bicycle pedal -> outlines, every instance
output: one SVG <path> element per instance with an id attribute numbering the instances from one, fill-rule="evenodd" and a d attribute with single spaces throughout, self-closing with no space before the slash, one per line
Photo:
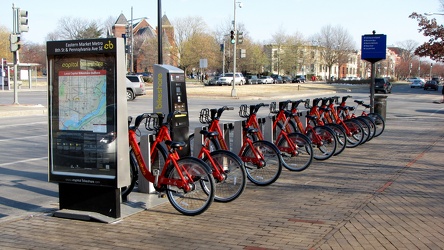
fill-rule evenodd
<path id="1" fill-rule="evenodd" d="M 166 198 L 166 194 L 164 193 L 158 193 L 158 198 Z"/>

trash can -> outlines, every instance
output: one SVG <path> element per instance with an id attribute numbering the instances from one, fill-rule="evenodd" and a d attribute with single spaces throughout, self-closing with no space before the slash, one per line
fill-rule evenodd
<path id="1" fill-rule="evenodd" d="M 374 112 L 379 114 L 384 118 L 382 119 L 386 120 L 386 112 L 387 104 L 386 100 L 387 96 L 383 95 L 375 95 L 374 100 Z"/>

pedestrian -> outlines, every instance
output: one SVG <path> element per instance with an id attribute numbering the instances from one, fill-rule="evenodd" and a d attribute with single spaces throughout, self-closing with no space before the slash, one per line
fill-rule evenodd
<path id="1" fill-rule="evenodd" d="M 442 99 L 441 103 L 444 103 L 444 85 L 443 83 L 442 92 Z"/>

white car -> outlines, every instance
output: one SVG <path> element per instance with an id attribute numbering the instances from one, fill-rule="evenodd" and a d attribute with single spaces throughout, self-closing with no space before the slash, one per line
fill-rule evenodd
<path id="1" fill-rule="evenodd" d="M 272 84 L 274 83 L 274 79 L 270 76 L 261 76 L 258 81 L 258 84 Z"/>
<path id="2" fill-rule="evenodd" d="M 226 73 L 224 76 L 220 77 L 217 81 L 217 85 L 221 86 L 224 85 L 232 85 L 233 83 L 233 73 Z M 242 73 L 236 73 L 235 78 L 235 84 L 238 85 L 242 85 L 246 82 L 244 77 Z"/>
<path id="3" fill-rule="evenodd" d="M 422 81 L 418 79 L 414 79 L 411 83 L 410 86 L 411 88 L 420 87 L 418 88 L 423 88 L 424 86 L 424 82 L 422 82 Z"/>

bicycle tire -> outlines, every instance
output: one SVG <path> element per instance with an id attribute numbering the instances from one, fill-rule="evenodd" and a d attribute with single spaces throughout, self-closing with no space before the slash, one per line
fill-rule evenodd
<path id="1" fill-rule="evenodd" d="M 343 152 L 345 150 L 347 143 L 347 137 L 345 129 L 341 126 L 337 124 L 333 123 L 328 124 L 326 125 L 333 130 L 335 132 L 337 141 L 337 146 L 335 151 L 334 156 L 336 156 Z"/>
<path id="2" fill-rule="evenodd" d="M 311 139 L 312 143 L 313 153 L 313 158 L 317 160 L 326 160 L 333 156 L 335 152 L 336 148 L 336 135 L 334 131 L 326 126 L 315 126 L 313 129 L 318 136 L 320 137 L 321 141 L 317 141 L 314 134 L 312 130 L 308 130 L 307 136 Z"/>
<path id="3" fill-rule="evenodd" d="M 255 152 L 260 149 L 260 154 L 265 158 L 263 163 L 266 164 L 263 166 L 259 166 L 250 161 L 244 162 L 247 175 L 247 177 L 250 181 L 256 185 L 260 186 L 264 186 L 269 185 L 275 182 L 279 177 L 282 171 L 282 160 L 279 151 L 275 145 L 267 141 L 260 140 L 258 141 L 254 141 L 253 144 L 254 149 L 247 145 L 241 155 L 243 159 L 250 157 L 254 157 L 253 149 Z"/>
<path id="4" fill-rule="evenodd" d="M 369 141 L 373 139 L 376 133 L 376 125 L 374 121 L 370 117 L 366 116 L 361 116 L 359 117 L 367 121 L 370 127 L 370 135 L 368 140 L 366 141 Z"/>
<path id="5" fill-rule="evenodd" d="M 247 180 L 247 176 L 244 164 L 238 156 L 231 152 L 226 150 L 217 150 L 210 153 L 210 156 L 217 165 L 218 166 L 212 166 L 210 161 L 207 157 L 203 160 L 209 166 L 213 168 L 217 167 L 220 171 L 224 172 L 225 179 L 220 181 L 216 177 L 215 180 L 216 188 L 214 200 L 218 202 L 229 202 L 234 200 L 240 196 L 245 189 Z M 213 170 L 213 173 L 217 172 Z"/>
<path id="6" fill-rule="evenodd" d="M 215 182 L 210 169 L 202 160 L 192 157 L 183 157 L 178 160 L 177 163 L 182 171 L 186 171 L 191 174 L 193 178 L 192 189 L 190 192 L 184 192 L 184 190 L 173 185 L 167 185 L 166 192 L 168 198 L 171 204 L 176 210 L 185 215 L 191 216 L 198 215 L 206 211 L 211 205 L 214 199 L 215 191 Z M 171 164 L 168 168 L 166 175 L 167 178 L 178 179 L 179 175 L 176 168 Z M 187 174 L 183 176 L 187 179 Z"/>
<path id="7" fill-rule="evenodd" d="M 129 152 L 130 162 L 130 170 L 129 168 L 130 174 L 130 183 L 128 186 L 124 186 L 120 188 L 121 190 L 121 195 L 123 200 L 124 200 L 128 199 L 126 197 L 132 192 L 136 185 L 138 180 L 138 166 L 137 161 L 135 158 L 135 156 L 133 151 L 132 148 Z"/>
<path id="8" fill-rule="evenodd" d="M 385 121 L 381 115 L 377 113 L 371 113 L 367 115 L 373 120 L 376 126 L 376 131 L 374 137 L 378 137 L 379 136 L 384 132 L 385 128 Z"/>
<path id="9" fill-rule="evenodd" d="M 283 166 L 287 169 L 291 171 L 295 171 L 299 172 L 304 170 L 309 167 L 312 162 L 313 158 L 313 151 L 310 139 L 306 136 L 302 134 L 297 132 L 298 133 L 291 133 L 287 135 L 288 139 L 292 141 L 297 147 L 297 152 L 290 152 L 291 150 L 289 143 L 285 137 L 281 137 L 281 138 L 277 144 L 279 150 L 280 150 L 283 161 L 282 162 Z"/>
<path id="10" fill-rule="evenodd" d="M 360 117 L 358 117 L 352 118 L 361 124 L 364 134 L 363 135 L 363 139 L 361 143 L 362 144 L 366 143 L 370 138 L 371 134 L 371 129 L 370 125 L 367 121 Z"/>
<path id="11" fill-rule="evenodd" d="M 346 126 L 348 131 L 350 131 L 350 134 L 347 134 L 347 148 L 352 148 L 356 147 L 361 144 L 364 137 L 363 136 L 363 131 L 362 127 L 357 121 L 353 120 L 345 120 L 343 123 L 344 126 Z"/>

